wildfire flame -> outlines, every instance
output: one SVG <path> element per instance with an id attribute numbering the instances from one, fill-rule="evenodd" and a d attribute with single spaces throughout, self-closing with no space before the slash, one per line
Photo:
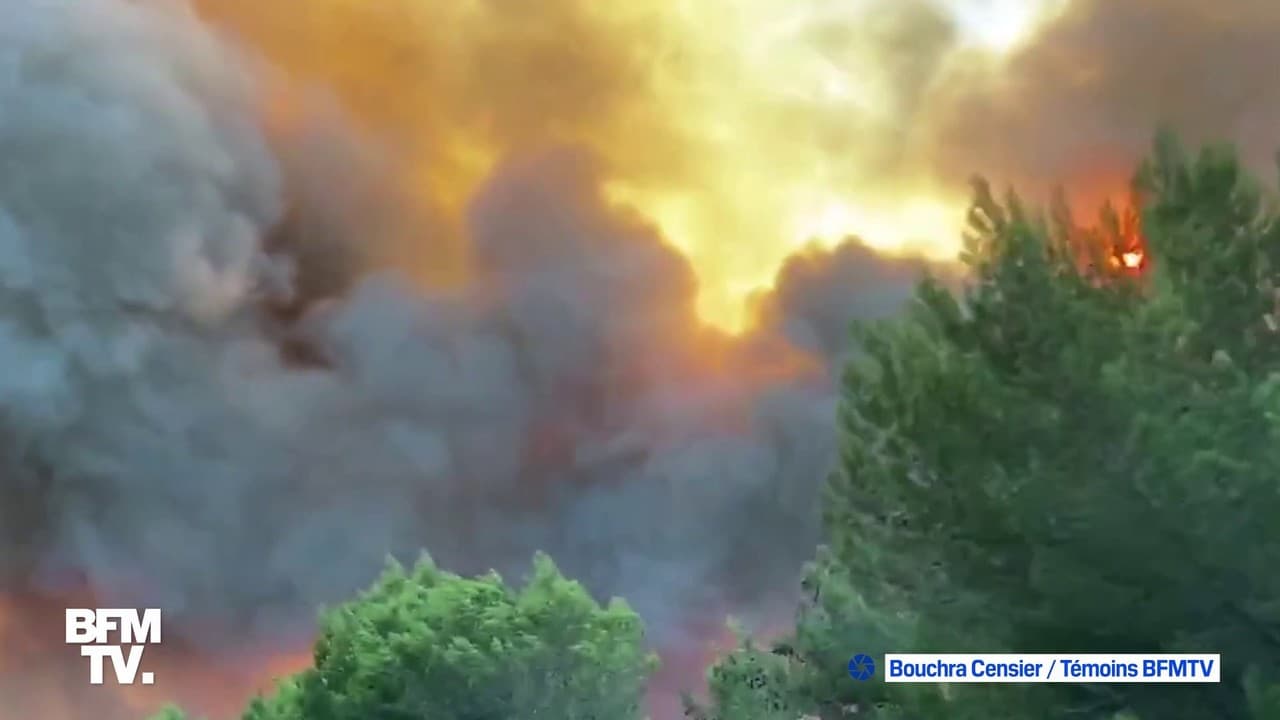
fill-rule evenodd
<path id="1" fill-rule="evenodd" d="M 1086 234 L 1093 236 L 1092 242 L 1098 243 L 1106 253 L 1111 270 L 1130 274 L 1139 273 L 1145 269 L 1148 263 L 1147 244 L 1143 231 L 1141 218 L 1142 198 L 1136 191 L 1131 191 L 1123 201 L 1118 203 L 1108 200 L 1104 205 L 1097 229 Z"/>
<path id="2" fill-rule="evenodd" d="M 1122 265 L 1126 268 L 1133 269 L 1140 269 L 1144 262 L 1145 254 L 1141 249 L 1123 252 L 1120 257 Z"/>

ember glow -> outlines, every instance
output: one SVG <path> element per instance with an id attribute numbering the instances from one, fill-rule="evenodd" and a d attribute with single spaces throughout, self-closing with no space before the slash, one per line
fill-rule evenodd
<path id="1" fill-rule="evenodd" d="M 1129 192 L 1128 198 L 1121 202 L 1109 202 L 1105 207 L 1102 220 L 1099 225 L 1101 237 L 1105 250 L 1109 253 L 1111 266 L 1128 274 L 1136 274 L 1145 269 L 1147 265 L 1146 248 L 1147 244 L 1142 227 L 1142 200 L 1138 192 Z M 1110 209 L 1118 206 L 1120 210 L 1114 212 Z"/>

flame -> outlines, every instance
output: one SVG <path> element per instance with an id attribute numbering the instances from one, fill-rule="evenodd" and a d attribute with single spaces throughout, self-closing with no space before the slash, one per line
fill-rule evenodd
<path id="1" fill-rule="evenodd" d="M 1139 274 L 1145 270 L 1149 261 L 1146 239 L 1143 232 L 1141 211 L 1143 200 L 1140 193 L 1132 189 L 1124 196 L 1112 195 L 1104 203 L 1100 221 L 1097 226 L 1083 232 L 1082 239 L 1086 246 L 1095 249 L 1101 246 L 1111 269 L 1127 274 Z"/>
<path id="2" fill-rule="evenodd" d="M 1120 265 L 1127 271 L 1136 272 L 1145 269 L 1147 259 L 1146 254 L 1146 241 L 1143 234 L 1141 213 L 1142 197 L 1136 190 L 1132 189 L 1116 224 L 1116 238 L 1114 245 L 1118 251 Z"/>

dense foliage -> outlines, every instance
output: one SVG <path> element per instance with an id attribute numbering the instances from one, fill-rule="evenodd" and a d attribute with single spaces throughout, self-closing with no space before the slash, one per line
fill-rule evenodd
<path id="1" fill-rule="evenodd" d="M 623 602 L 602 609 L 578 583 L 565 579 L 547 556 L 537 556 L 530 581 L 516 591 L 495 575 L 471 579 L 447 573 L 425 559 L 409 571 L 394 564 L 368 592 L 351 602 L 324 613 L 314 652 L 314 667 L 282 683 L 272 696 L 255 700 L 244 715 L 244 720 L 507 720 L 515 718 L 553 718 L 557 720 L 637 720 L 643 716 L 644 684 L 656 661 L 644 650 L 642 622 Z M 169 709 L 156 720 L 181 720 L 181 713 Z"/>
<path id="2" fill-rule="evenodd" d="M 967 256 L 973 284 L 961 299 L 925 282 L 909 318 L 864 332 L 862 357 L 849 372 L 842 412 L 843 456 L 824 505 L 831 546 L 809 574 L 817 601 L 804 611 L 786 657 L 745 648 L 713 670 L 713 707 L 702 715 L 729 720 L 846 716 L 856 704 L 859 718 L 1207 720 L 1280 717 L 1275 679 L 1280 669 L 1280 341 L 1277 324 L 1280 218 L 1228 148 L 1209 148 L 1192 158 L 1164 135 L 1136 179 L 1144 201 L 1142 225 L 1148 262 L 1140 274 L 1117 269 L 1105 256 L 1124 230 L 1109 210 L 1094 233 L 1033 216 L 1014 198 L 998 204 L 979 183 Z M 840 681 L 846 657 L 853 651 L 1221 651 L 1224 681 L 1217 685 L 894 685 Z"/>

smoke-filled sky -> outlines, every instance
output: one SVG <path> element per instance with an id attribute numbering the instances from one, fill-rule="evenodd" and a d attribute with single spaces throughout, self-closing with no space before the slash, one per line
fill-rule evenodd
<path id="1" fill-rule="evenodd" d="M 1280 7 L 1262 0 L 1074 0 L 1066 4 L 969 0 L 669 0 L 647 3 L 357 0 L 47 0 L 10 5 L 0 26 L 0 539 L 0 639 L 25 651 L 0 653 L 0 715 L 49 719 L 138 717 L 131 699 L 76 692 L 82 659 L 68 656 L 55 610 L 95 593 L 101 602 L 169 607 L 167 664 L 156 668 L 159 694 L 215 710 L 237 707 L 257 679 L 228 675 L 229 667 L 265 673 L 305 647 L 314 605 L 343 598 L 373 578 L 388 552 L 408 559 L 424 548 L 460 572 L 497 568 L 518 577 L 534 549 L 545 549 L 602 597 L 621 593 L 644 615 L 671 671 L 660 678 L 655 720 L 664 720 L 672 690 L 695 684 L 705 643 L 728 612 L 769 625 L 787 621 L 796 572 L 819 538 L 813 503 L 833 457 L 836 376 L 852 319 L 892 315 L 925 264 L 955 251 L 967 179 L 974 171 L 1040 195 L 1059 182 L 1089 201 L 1116 192 L 1160 121 L 1198 138 L 1231 137 L 1265 167 L 1280 123 L 1280 93 L 1267 86 Z"/>
<path id="2" fill-rule="evenodd" d="M 854 231 L 879 248 L 917 248 L 936 258 L 952 256 L 970 174 L 976 171 L 1027 185 L 1118 183 L 1157 121 L 1170 121 L 1197 135 L 1243 134 L 1267 153 L 1275 110 L 1263 86 L 1275 13 L 1265 0 L 1233 0 L 1208 6 L 1186 0 L 1115 2 L 1095 0 L 676 0 L 636 4 L 556 0 L 534 4 L 485 1 L 430 3 L 417 0 L 256 3 L 248 0 L 198 0 L 206 15 L 233 28 L 288 71 L 336 91 L 365 124 L 397 135 L 416 180 L 446 205 L 462 202 L 503 152 L 567 140 L 587 145 L 603 160 L 609 196 L 638 205 L 692 261 L 699 277 L 699 308 L 704 319 L 727 328 L 743 324 L 742 297 L 767 284 L 785 256 L 816 235 L 830 243 Z"/>
<path id="3" fill-rule="evenodd" d="M 934 107 L 940 79 L 961 69 L 986 69 L 1055 8 L 1055 0 L 806 0 L 701 0 L 694 2 L 614 3 L 562 0 L 534 4 L 490 1 L 432 3 L 419 0 L 361 3 L 338 0 L 265 4 L 246 0 L 198 0 L 206 15 L 240 33 L 296 78 L 313 81 L 337 93 L 365 125 L 396 136 L 414 183 L 448 206 L 463 202 L 504 152 L 562 142 L 583 143 L 601 160 L 608 195 L 641 208 L 692 261 L 699 279 L 699 307 L 705 320 L 729 328 L 743 325 L 743 297 L 768 284 L 785 256 L 816 236 L 831 242 L 856 231 L 878 246 L 919 248 L 937 257 L 951 256 L 969 168 L 936 168 L 918 151 L 947 109 Z M 435 273 L 440 260 L 414 259 Z"/>

